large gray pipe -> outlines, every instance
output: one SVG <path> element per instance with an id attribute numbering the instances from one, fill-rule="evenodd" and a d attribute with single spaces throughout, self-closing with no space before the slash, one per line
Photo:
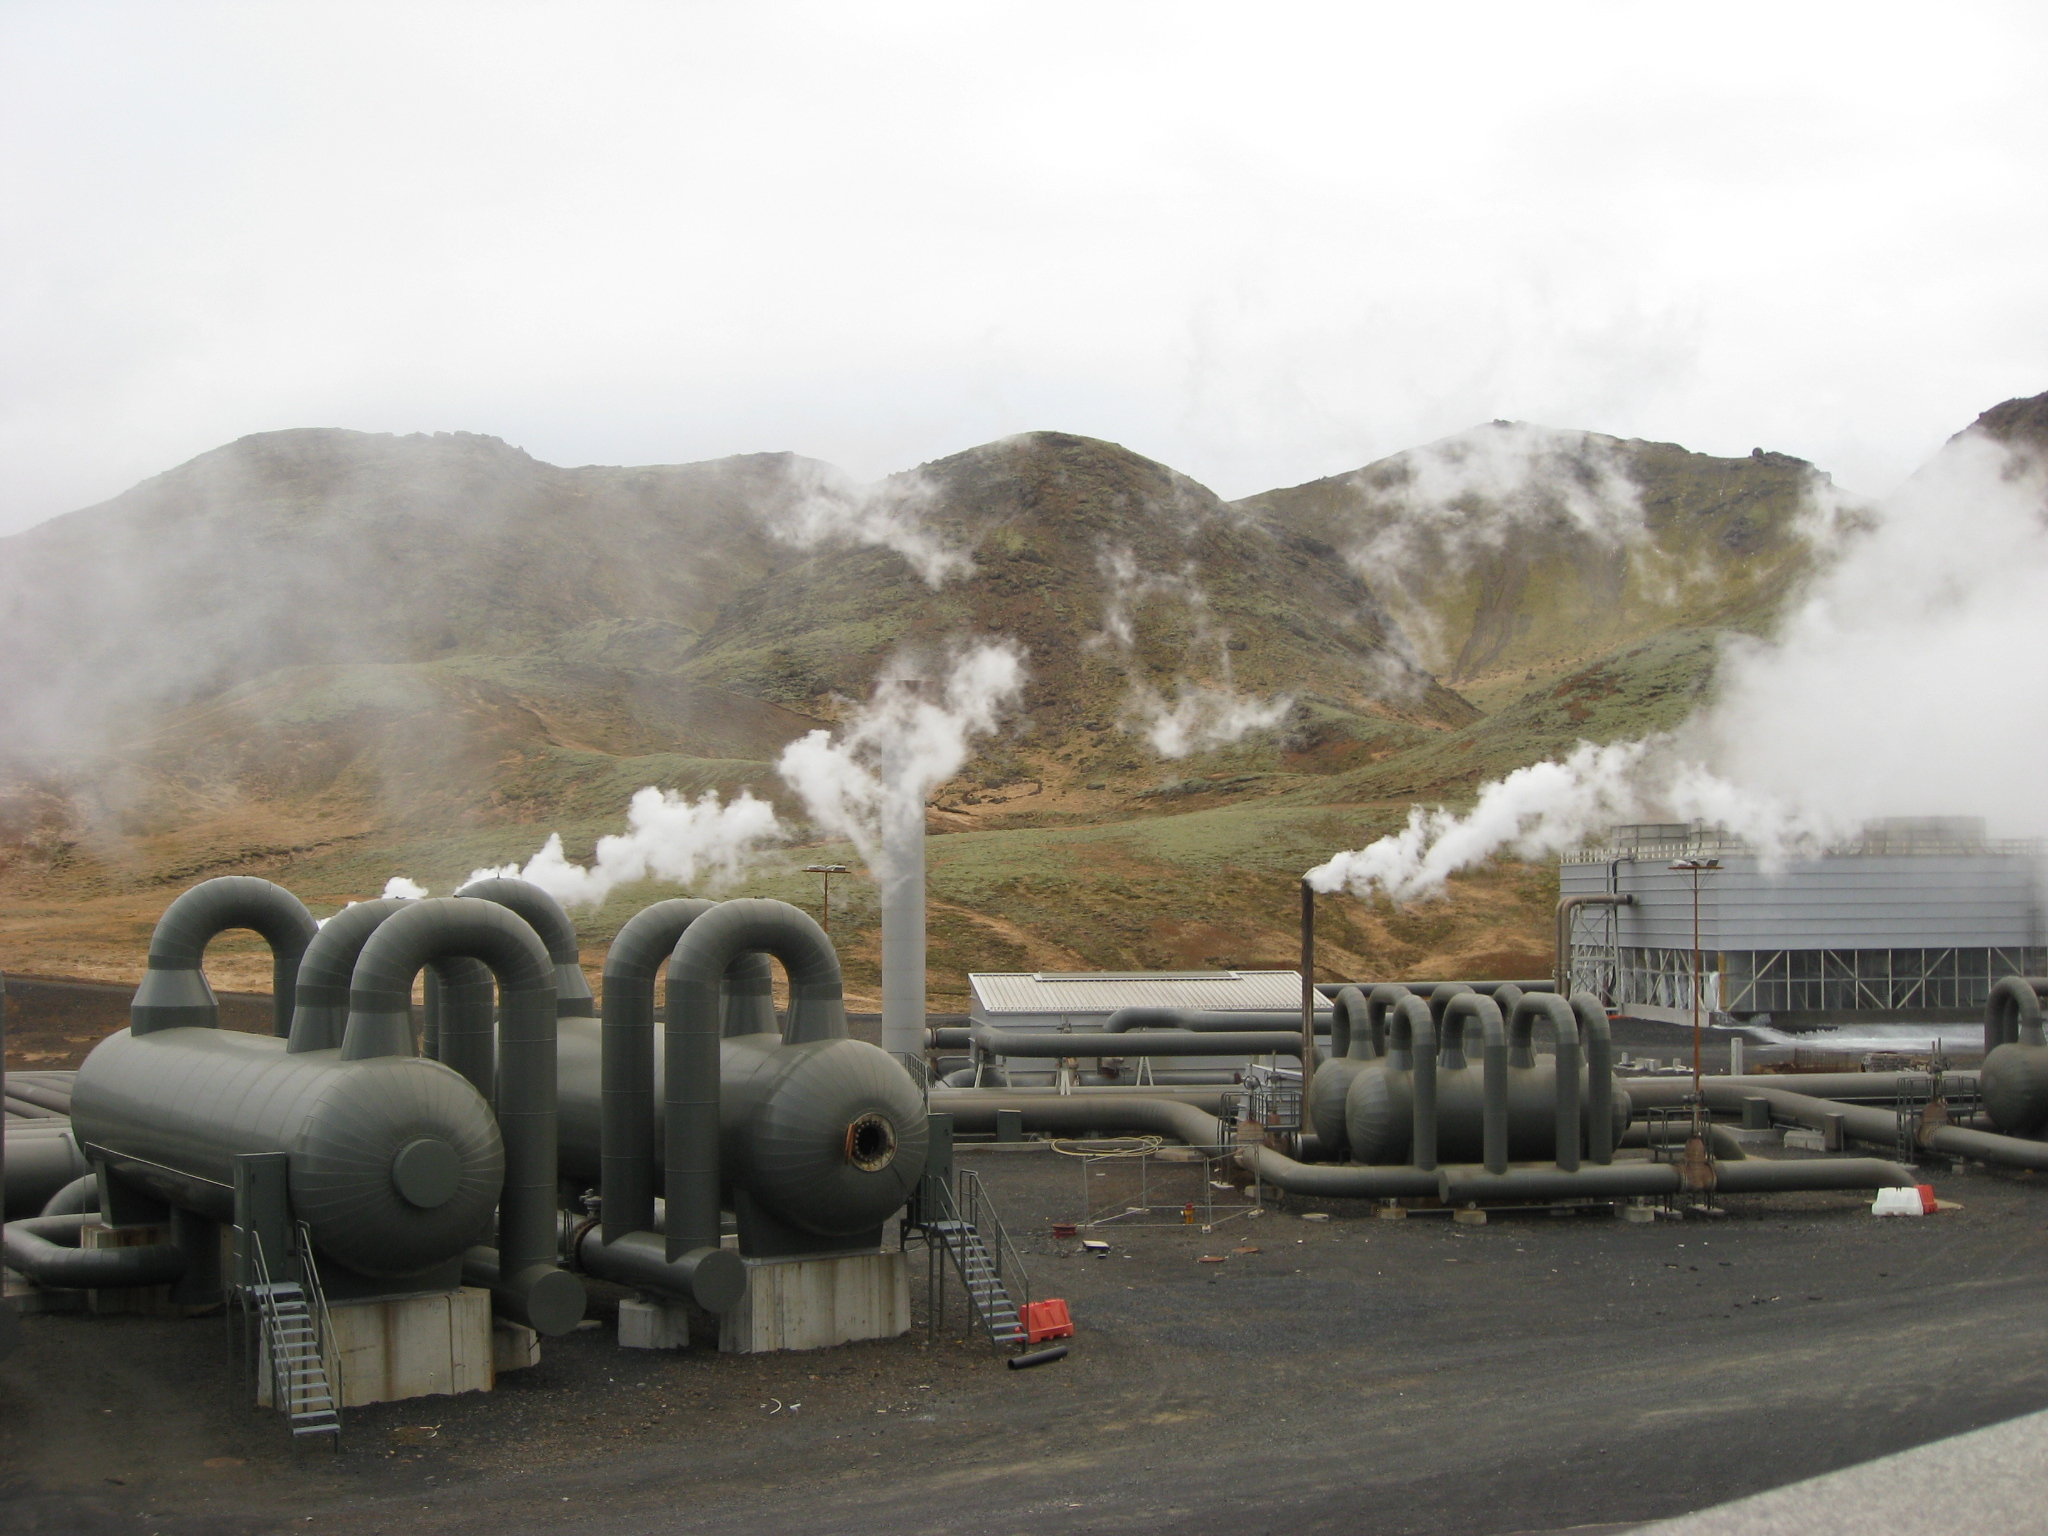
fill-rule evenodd
<path id="1" fill-rule="evenodd" d="M 0 1299 L 0 1360 L 6 1359 L 18 1349 L 22 1340 L 19 1311 L 11 1301 Z M 6 993 L 4 975 L 0 975 L 0 1102 L 4 1102 L 6 1094 L 5 1046 L 6 1042 Z M 6 1189 L 5 1136 L 0 1134 L 0 1221 L 4 1221 L 4 1206 Z"/>
<path id="2" fill-rule="evenodd" d="M 561 903 L 549 893 L 528 881 L 501 876 L 469 882 L 454 893 L 458 897 L 470 897 L 496 902 L 521 916 L 545 944 L 554 970 L 557 1018 L 595 1017 L 596 1004 L 581 967 L 580 948 L 573 924 Z"/>
<path id="3" fill-rule="evenodd" d="M 745 1268 L 738 1255 L 720 1248 L 716 1239 L 671 1261 L 655 1220 L 654 988 L 657 974 L 691 924 L 717 905 L 703 899 L 673 899 L 645 908 L 622 926 L 609 949 L 604 970 L 601 1033 L 601 1155 L 602 1227 L 587 1235 L 574 1258 L 585 1270 L 621 1284 L 689 1298 L 713 1313 L 729 1312 L 746 1292 Z"/>
<path id="4" fill-rule="evenodd" d="M 1326 998 L 1332 998 L 1345 987 L 1353 985 L 1365 991 L 1380 985 L 1396 986 L 1426 997 L 1440 986 L 1457 986 L 1492 996 L 1502 987 L 1513 986 L 1525 993 L 1554 991 L 1554 982 L 1548 977 L 1508 980 L 1476 979 L 1450 980 L 1410 980 L 1404 979 L 1388 981 L 1316 982 L 1316 990 Z"/>
<path id="5" fill-rule="evenodd" d="M 36 1215 L 55 1192 L 91 1172 L 90 1165 L 80 1152 L 68 1119 L 45 1123 L 17 1122 L 4 1133 L 4 1209 L 19 1215 Z"/>
<path id="6" fill-rule="evenodd" d="M 1987 1004 L 1984 1034 L 1986 1053 L 1979 1076 L 1983 1107 L 1999 1130 L 2015 1137 L 2037 1138 L 2048 1126 L 2048 1045 L 2044 1045 L 2040 992 L 2048 988 L 2048 979 L 2008 977 L 1993 985 Z"/>
<path id="7" fill-rule="evenodd" d="M 324 922 L 300 961 L 289 1049 L 294 1053 L 340 1048 L 346 1027 L 353 970 L 364 945 L 384 921 L 415 903 L 407 899 L 385 898 L 352 904 Z M 495 1098 L 495 985 L 489 968 L 467 957 L 449 956 L 429 961 L 425 987 L 427 1003 L 421 1053 L 458 1071 L 488 1103 Z"/>
<path id="8" fill-rule="evenodd" d="M 1016 1058 L 1187 1056 L 1205 1057 L 1283 1055 L 1299 1058 L 1303 1043 L 1298 1030 L 1220 1033 L 1151 1029 L 1116 1035 L 1094 1032 L 1024 1031 L 977 1025 L 970 1029 L 971 1044 L 985 1055 Z"/>
<path id="9" fill-rule="evenodd" d="M 1 1237 L 6 1265 L 40 1285 L 55 1288 L 96 1289 L 144 1287 L 175 1282 L 185 1274 L 186 1255 L 175 1242 L 98 1250 L 80 1248 L 82 1228 L 99 1220 L 96 1213 L 30 1217 L 7 1223 Z"/>
<path id="10" fill-rule="evenodd" d="M 1489 1173 L 1505 1173 L 1508 1161 L 1508 1049 L 1505 1024 L 1493 998 L 1472 991 L 1453 998 L 1445 1011 L 1445 1057 L 1461 1057 L 1466 1025 L 1477 1024 L 1482 1032 L 1482 1158 Z M 1446 1066 L 1459 1067 L 1465 1063 L 1461 1059 L 1444 1061 Z"/>
<path id="11" fill-rule="evenodd" d="M 1202 1010 L 1156 1006 L 1132 1006 L 1115 1010 L 1105 1020 L 1101 1031 L 1113 1034 L 1134 1030 L 1163 1029 L 1222 1032 L 1262 1031 L 1290 1029 L 1299 1034 L 1300 1010 Z M 1330 1033 L 1335 1015 L 1325 1009 L 1317 1018 L 1319 1033 Z"/>
<path id="12" fill-rule="evenodd" d="M 922 1055 L 926 1020 L 926 902 L 925 811 L 921 792 L 909 806 L 892 807 L 884 811 L 883 846 L 878 870 L 881 887 L 881 987 L 882 995 L 881 1046 L 891 1055 L 907 1062 Z"/>
<path id="13" fill-rule="evenodd" d="M 1816 1129 L 1825 1129 L 1827 1117 L 1837 1115 L 1845 1132 L 1853 1138 L 1882 1145 L 1895 1143 L 1899 1131 L 1896 1109 L 1863 1107 L 1759 1085 L 1755 1080 L 1705 1079 L 1703 1087 L 1709 1107 L 1724 1112 L 1740 1112 L 1744 1098 L 1763 1097 L 1777 1116 Z M 1943 1126 L 1928 1132 L 1924 1142 L 1930 1148 L 1963 1158 L 2016 1167 L 2048 1171 L 2048 1143 L 1953 1126 Z M 1629 1086 L 1637 1106 L 1682 1102 L 1684 1089 L 1638 1081 Z"/>
<path id="14" fill-rule="evenodd" d="M 670 1264 L 718 1249 L 721 1240 L 720 987 L 731 962 L 743 954 L 763 951 L 781 962 L 789 976 L 790 1006 L 786 1038 L 790 1044 L 844 1037 L 845 1021 L 840 967 L 829 940 L 807 915 L 785 903 L 758 899 L 723 902 L 688 925 L 672 953 L 668 970 L 664 1062 L 664 1197 L 666 1205 L 666 1258 Z"/>
<path id="15" fill-rule="evenodd" d="M 131 1030 L 136 1036 L 176 1027 L 219 1027 L 218 1004 L 201 968 L 206 947 L 221 932 L 238 928 L 255 929 L 269 944 L 273 957 L 274 1034 L 281 1037 L 289 1034 L 299 960 L 318 928 L 303 904 L 283 887 L 254 877 L 228 876 L 208 880 L 184 892 L 166 909 L 152 934 L 145 977 L 136 992 L 130 1010 Z"/>
<path id="16" fill-rule="evenodd" d="M 1161 1098 L 1117 1095 L 1110 1092 L 1065 1096 L 934 1089 L 931 1098 L 932 1111 L 952 1113 L 956 1130 L 991 1131 L 998 1110 L 1020 1110 L 1025 1129 L 1067 1135 L 1081 1135 L 1093 1132 L 1147 1132 L 1174 1137 L 1192 1146 L 1220 1152 L 1233 1146 L 1220 1121 L 1194 1105 Z M 1253 1166 L 1263 1181 L 1290 1193 L 1334 1197 L 1380 1199 L 1436 1194 L 1436 1174 L 1408 1168 L 1306 1165 L 1266 1146 L 1239 1149 L 1239 1161 Z"/>
<path id="17" fill-rule="evenodd" d="M 321 924 L 300 958 L 294 988 L 294 1009 L 288 1031 L 288 1049 L 292 1054 L 340 1048 L 347 1021 L 350 984 L 355 964 L 364 944 L 383 921 L 411 904 L 405 900 L 386 898 L 351 904 Z"/>
<path id="18" fill-rule="evenodd" d="M 1508 1028 L 1510 1065 L 1527 1068 L 1535 1066 L 1533 1032 L 1539 1019 L 1551 1023 L 1556 1039 L 1556 1134 L 1554 1160 L 1561 1169 L 1574 1172 L 1579 1167 L 1582 1130 L 1580 1096 L 1581 1053 L 1577 1013 L 1570 1000 L 1553 994 L 1525 994 L 1514 1005 Z M 1597 1105 L 1605 1102 L 1605 1096 L 1596 1089 L 1590 1096 Z M 1611 1121 L 1600 1117 L 1611 1136 Z"/>
<path id="19" fill-rule="evenodd" d="M 504 906 L 473 898 L 441 898 L 418 901 L 385 919 L 364 946 L 356 964 L 340 1059 L 346 1063 L 412 1054 L 410 1002 L 414 978 L 433 960 L 462 956 L 490 967 L 500 992 L 496 1115 L 505 1148 L 496 1253 L 474 1253 L 466 1267 L 514 1318 L 552 1336 L 569 1331 L 582 1316 L 585 1300 L 581 1283 L 556 1264 L 556 1147 L 555 977 L 549 952 L 528 924 Z"/>
<path id="20" fill-rule="evenodd" d="M 1681 1170 L 1673 1163 L 1630 1163 L 1572 1171 L 1538 1168 L 1492 1173 L 1460 1167 L 1441 1171 L 1437 1193 L 1447 1205 L 1526 1200 L 1607 1199 L 1671 1195 L 1681 1191 Z M 1716 1191 L 1730 1194 L 1825 1190 L 1860 1190 L 1910 1186 L 1918 1181 L 1910 1169 L 1878 1159 L 1831 1159 L 1812 1161 L 1778 1161 L 1752 1159 L 1716 1165 Z"/>

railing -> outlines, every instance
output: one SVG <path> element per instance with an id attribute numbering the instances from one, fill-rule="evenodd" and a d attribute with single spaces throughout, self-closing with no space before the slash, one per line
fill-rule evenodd
<path id="1" fill-rule="evenodd" d="M 958 1184 L 957 1205 L 961 1220 L 978 1234 L 989 1251 L 997 1279 L 1002 1282 L 1020 1313 L 1029 1300 L 1029 1278 L 1021 1254 L 1010 1238 L 985 1189 L 979 1173 L 972 1170 L 960 1170 L 956 1176 Z M 1008 1276 L 1005 1271 L 1006 1257 L 1009 1264 Z"/>
<path id="2" fill-rule="evenodd" d="M 302 1284 L 310 1299 L 309 1310 L 316 1319 L 322 1366 L 328 1378 L 334 1398 L 335 1415 L 338 1426 L 341 1409 L 341 1376 L 334 1325 L 316 1260 L 309 1227 L 303 1220 L 295 1222 L 296 1249 Z"/>

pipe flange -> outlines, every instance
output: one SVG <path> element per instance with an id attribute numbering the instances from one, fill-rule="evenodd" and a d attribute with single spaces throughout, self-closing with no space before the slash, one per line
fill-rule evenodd
<path id="1" fill-rule="evenodd" d="M 844 1147 L 845 1159 L 854 1167 L 864 1172 L 879 1172 L 887 1168 L 894 1159 L 897 1151 L 897 1134 L 892 1122 L 879 1113 L 869 1112 L 858 1117 L 847 1126 Z"/>

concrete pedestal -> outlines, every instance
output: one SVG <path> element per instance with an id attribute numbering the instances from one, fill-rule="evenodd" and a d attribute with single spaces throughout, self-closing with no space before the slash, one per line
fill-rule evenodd
<path id="1" fill-rule="evenodd" d="M 618 1320 L 617 1340 L 620 1347 L 638 1349 L 683 1349 L 690 1341 L 689 1307 L 682 1301 L 667 1303 L 637 1299 L 621 1301 Z"/>
<path id="2" fill-rule="evenodd" d="M 746 1261 L 748 1287 L 739 1305 L 720 1319 L 719 1346 L 722 1352 L 760 1352 L 815 1349 L 857 1340 L 896 1337 L 908 1332 L 911 1325 L 907 1256 L 900 1250 L 875 1253 Z"/>
<path id="3" fill-rule="evenodd" d="M 466 1287 L 453 1293 L 331 1306 L 333 1353 L 339 1372 L 338 1394 L 344 1409 L 429 1395 L 491 1390 L 495 1382 L 497 1348 L 488 1290 Z M 259 1403 L 270 1406 L 268 1362 L 258 1370 Z"/>

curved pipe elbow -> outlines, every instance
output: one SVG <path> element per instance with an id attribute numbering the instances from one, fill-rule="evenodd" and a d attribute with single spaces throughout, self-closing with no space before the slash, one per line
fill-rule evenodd
<path id="1" fill-rule="evenodd" d="M 178 1027 L 218 1027 L 218 1005 L 203 975 L 204 950 L 219 933 L 237 928 L 253 929 L 263 937 L 272 951 L 274 1033 L 281 1037 L 289 1033 L 299 963 L 318 927 L 302 902 L 282 886 L 252 876 L 223 876 L 200 883 L 178 896 L 164 912 L 152 934 L 145 976 L 131 1004 L 130 1028 L 137 1035 Z"/>
<path id="2" fill-rule="evenodd" d="M 506 877 L 491 877 L 471 882 L 456 890 L 453 896 L 480 899 L 500 904 L 526 921 L 546 947 L 555 975 L 557 1017 L 590 1017 L 596 1015 L 595 1001 L 582 972 L 579 943 L 573 923 L 559 899 L 530 881 Z"/>
<path id="3" fill-rule="evenodd" d="M 170 1243 L 88 1251 L 79 1246 L 84 1226 L 97 1220 L 96 1215 L 76 1214 L 27 1218 L 8 1223 L 0 1231 L 0 1251 L 4 1251 L 6 1265 L 38 1284 L 55 1288 L 100 1289 L 145 1287 L 176 1282 L 185 1274 L 186 1258 L 179 1246 Z"/>

